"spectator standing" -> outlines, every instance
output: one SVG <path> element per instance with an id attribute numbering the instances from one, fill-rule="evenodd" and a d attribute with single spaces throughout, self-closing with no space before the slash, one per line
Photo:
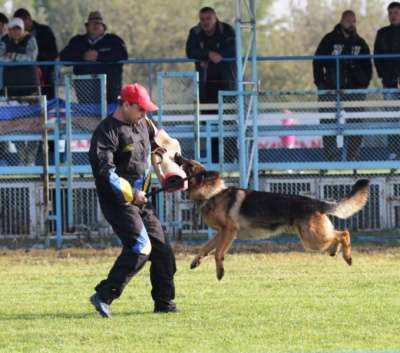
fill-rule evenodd
<path id="1" fill-rule="evenodd" d="M 340 83 L 340 89 L 366 89 L 369 85 L 372 75 L 372 64 L 370 59 L 347 59 L 345 60 L 340 60 L 339 73 L 336 70 L 336 60 L 313 60 L 313 66 L 314 82 L 319 90 L 336 90 L 337 75 L 339 75 Z M 342 13 L 340 23 L 336 25 L 332 31 L 324 36 L 317 48 L 315 55 L 330 55 L 334 56 L 347 55 L 369 55 L 370 51 L 369 47 L 365 40 L 357 33 L 356 24 L 357 23 L 356 14 L 351 10 L 347 10 Z M 347 158 L 350 160 L 357 158 L 362 140 L 362 136 L 352 136 L 344 138 L 347 151 Z M 323 136 L 324 151 L 330 160 L 338 158 L 338 151 L 336 147 L 336 136 Z M 341 95 L 341 100 L 365 100 L 365 94 L 354 94 L 350 97 L 347 95 Z M 337 96 L 328 94 L 319 96 L 319 100 L 327 100 L 334 101 Z M 346 122 L 353 123 L 362 122 L 358 119 L 350 119 Z M 321 123 L 332 123 L 332 120 L 321 119 Z M 324 110 L 326 112 L 331 112 L 335 109 Z"/>
<path id="2" fill-rule="evenodd" d="M 199 73 L 200 87 L 200 103 L 218 103 L 218 92 L 221 90 L 236 90 L 236 65 L 235 61 L 223 61 L 224 58 L 235 58 L 235 32 L 232 26 L 218 20 L 217 15 L 214 9 L 210 7 L 203 7 L 199 12 L 199 23 L 190 29 L 186 44 L 186 53 L 187 57 L 196 60 L 195 67 Z M 218 161 L 218 138 L 212 138 L 212 159 L 214 163 Z M 232 150 L 236 151 L 236 142 L 230 141 L 227 150 Z M 217 110 L 202 110 L 202 113 L 217 114 Z"/>
<path id="3" fill-rule="evenodd" d="M 388 7 L 388 17 L 390 24 L 378 30 L 374 45 L 374 54 L 396 54 L 400 55 L 400 2 L 391 2 Z M 388 89 L 398 89 L 400 80 L 400 56 L 399 58 L 375 59 L 374 61 L 376 70 L 379 78 L 381 79 L 383 88 Z M 390 153 L 389 159 L 397 159 L 400 155 L 400 136 L 396 135 L 388 135 L 388 142 Z M 399 99 L 400 95 L 397 93 L 385 93 L 383 97 L 387 100 Z"/>
<path id="4" fill-rule="evenodd" d="M 0 39 L 6 34 L 8 30 L 7 27 L 9 21 L 7 16 L 3 13 L 0 13 Z M 3 68 L 1 65 L 0 70 L 0 94 L 3 95 Z"/>
<path id="5" fill-rule="evenodd" d="M 8 34 L 2 37 L 0 41 L 0 60 L 8 62 L 29 61 L 33 61 L 37 60 L 38 50 L 36 39 L 24 30 L 24 22 L 19 18 L 13 18 L 10 22 L 8 28 Z M 9 96 L 25 96 L 37 93 L 37 87 L 39 83 L 37 71 L 35 66 L 6 66 L 4 69 L 4 85 Z"/>
<path id="6" fill-rule="evenodd" d="M 38 48 L 38 52 L 37 61 L 55 61 L 58 56 L 58 51 L 56 41 L 56 39 L 52 30 L 48 25 L 41 24 L 33 20 L 29 11 L 23 8 L 21 8 L 14 12 L 14 17 L 21 18 L 24 22 L 25 30 L 31 34 L 36 40 Z M 42 89 L 42 94 L 46 95 L 48 100 L 54 98 L 54 66 L 40 66 L 41 81 Z"/>
<path id="7" fill-rule="evenodd" d="M 78 75 L 95 74 L 106 74 L 107 78 L 107 103 L 116 103 L 121 89 L 122 81 L 122 65 L 114 63 L 128 58 L 127 50 L 124 42 L 119 36 L 110 33 L 106 33 L 107 27 L 100 12 L 95 11 L 90 13 L 87 21 L 85 24 L 86 30 L 86 34 L 74 36 L 60 54 L 61 61 L 83 61 L 92 62 L 95 64 L 81 65 L 75 65 L 73 69 L 74 74 Z M 77 94 L 79 102 L 86 103 L 99 103 L 100 99 L 100 87 L 98 82 L 78 81 L 76 85 Z"/>

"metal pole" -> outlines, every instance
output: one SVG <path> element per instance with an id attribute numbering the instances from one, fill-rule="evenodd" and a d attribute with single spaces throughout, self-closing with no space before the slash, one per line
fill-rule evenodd
<path id="1" fill-rule="evenodd" d="M 100 78 L 100 82 L 101 102 L 101 119 L 105 119 L 108 113 L 108 105 L 106 91 L 107 93 L 107 79 L 105 74 L 101 74 L 99 78 Z"/>
<path id="2" fill-rule="evenodd" d="M 152 75 L 153 65 L 152 63 L 148 63 L 147 66 L 147 84 L 150 97 L 152 96 Z"/>
<path id="3" fill-rule="evenodd" d="M 162 127 L 162 123 L 163 105 L 163 72 L 158 72 L 157 77 L 157 90 L 158 110 L 158 123 L 160 128 Z"/>
<path id="4" fill-rule="evenodd" d="M 47 106 L 47 97 L 43 94 L 40 98 L 41 113 L 42 127 L 42 135 L 43 165 L 43 196 L 44 218 L 44 232 L 45 246 L 49 248 L 50 242 L 50 231 L 49 227 L 50 223 L 49 216 L 50 209 L 49 196 L 49 164 L 48 145 Z"/>
<path id="5" fill-rule="evenodd" d="M 258 144 L 258 88 L 257 65 L 257 45 L 256 28 L 256 11 L 255 0 L 250 0 L 250 10 L 252 18 L 251 20 L 252 32 L 252 44 L 251 57 L 252 71 L 253 93 L 252 100 L 253 132 L 253 147 L 254 151 L 253 158 L 253 190 L 259 190 L 259 167 Z"/>
<path id="6" fill-rule="evenodd" d="M 196 160 L 200 160 L 200 118 L 199 97 L 199 75 L 197 71 L 196 71 L 193 77 L 193 91 L 195 107 L 195 122 L 194 126 L 195 148 L 195 158 Z"/>
<path id="7" fill-rule="evenodd" d="M 219 141 L 218 145 L 219 151 L 219 165 L 220 173 L 223 174 L 224 172 L 224 133 L 223 124 L 224 102 L 224 96 L 223 91 L 219 91 L 218 94 L 218 127 Z"/>
<path id="8" fill-rule="evenodd" d="M 71 119 L 72 115 L 71 98 L 71 91 L 72 87 L 71 85 L 72 81 L 70 76 L 65 76 L 65 102 L 66 134 L 65 149 L 66 153 L 67 173 L 67 209 L 68 231 L 72 231 L 74 223 L 73 220 L 73 198 L 72 181 L 73 175 L 72 168 L 73 164 L 72 157 L 72 145 L 71 147 L 72 139 L 72 123 Z"/>
<path id="9" fill-rule="evenodd" d="M 162 125 L 163 103 L 163 72 L 158 72 L 157 77 L 157 88 L 158 112 L 157 110 L 158 116 L 158 127 L 162 129 Z M 164 225 L 165 220 L 164 213 L 164 200 L 163 193 L 158 194 L 158 216 L 161 224 Z"/>
<path id="10" fill-rule="evenodd" d="M 238 101 L 238 107 L 239 129 L 239 161 L 240 183 L 240 187 L 244 188 L 248 187 L 245 182 L 246 178 L 246 157 L 245 134 L 245 128 L 244 124 L 245 116 L 244 106 L 243 85 L 243 74 L 242 51 L 241 19 L 242 7 L 242 0 L 236 0 L 236 9 L 235 28 L 236 50 L 236 62 L 238 81 L 237 79 Z"/>
<path id="11" fill-rule="evenodd" d="M 60 132 L 61 120 L 60 115 L 58 115 L 54 129 L 54 151 L 55 173 L 55 193 L 56 205 L 55 210 L 56 230 L 56 244 L 57 248 L 61 248 L 63 240 L 62 217 L 61 192 L 61 187 L 60 154 L 59 146 L 60 136 Z"/>
<path id="12" fill-rule="evenodd" d="M 344 140 L 341 129 L 341 126 L 338 125 L 341 123 L 341 114 L 342 116 L 341 109 L 342 111 L 341 104 L 341 92 L 340 83 L 341 85 L 340 78 L 340 59 L 338 54 L 336 57 L 336 121 L 338 133 L 336 139 L 336 145 L 339 149 L 339 145 L 342 147 L 341 161 L 346 159 L 346 152 L 345 150 L 343 141 L 339 144 L 337 138 L 338 139 L 339 137 Z"/>

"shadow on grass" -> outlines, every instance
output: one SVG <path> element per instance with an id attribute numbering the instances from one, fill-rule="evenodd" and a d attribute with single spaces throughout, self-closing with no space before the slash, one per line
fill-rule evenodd
<path id="1" fill-rule="evenodd" d="M 30 321 L 46 319 L 80 319 L 97 318 L 101 320 L 105 320 L 100 315 L 93 311 L 85 313 L 31 313 L 27 314 L 22 313 L 18 314 L 5 314 L 0 312 L 0 321 L 19 321 L 17 320 L 26 321 Z M 148 311 L 130 311 L 128 312 L 120 312 L 113 314 L 113 318 L 134 316 L 138 315 L 142 316 L 148 314 L 156 315 L 152 312 Z"/>

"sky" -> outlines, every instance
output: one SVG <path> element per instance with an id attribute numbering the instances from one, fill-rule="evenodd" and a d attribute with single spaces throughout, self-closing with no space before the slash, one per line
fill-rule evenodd
<path id="1" fill-rule="evenodd" d="M 275 0 L 275 3 L 272 9 L 272 14 L 273 12 L 274 16 L 279 17 L 283 15 L 289 15 L 289 6 L 290 0 Z M 293 0 L 296 5 L 297 6 L 302 7 L 308 1 L 306 0 Z M 394 1 L 392 0 L 386 0 L 382 2 L 387 6 L 390 2 Z M 257 1 L 261 1 L 263 0 L 259 0 Z M 367 1 L 369 0 L 364 0 Z"/>

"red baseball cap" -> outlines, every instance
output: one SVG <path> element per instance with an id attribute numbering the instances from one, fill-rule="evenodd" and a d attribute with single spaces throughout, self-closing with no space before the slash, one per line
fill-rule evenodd
<path id="1" fill-rule="evenodd" d="M 159 108 L 152 102 L 146 88 L 136 82 L 135 84 L 130 84 L 124 85 L 120 93 L 120 100 L 133 104 L 137 104 L 147 112 L 155 112 Z"/>

